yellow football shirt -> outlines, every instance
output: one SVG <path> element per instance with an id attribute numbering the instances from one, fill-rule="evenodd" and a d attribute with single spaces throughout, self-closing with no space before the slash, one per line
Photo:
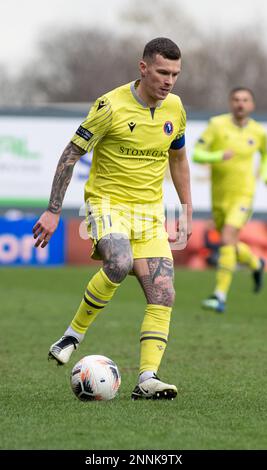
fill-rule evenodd
<path id="1" fill-rule="evenodd" d="M 231 150 L 235 153 L 231 159 L 212 163 L 211 168 L 212 193 L 213 205 L 220 204 L 220 202 L 231 199 L 237 196 L 244 196 L 253 197 L 255 189 L 254 161 L 253 159 L 254 155 L 258 150 L 263 158 L 265 158 L 267 149 L 266 136 L 266 132 L 263 126 L 250 118 L 246 126 L 238 127 L 233 121 L 231 114 L 224 114 L 211 119 L 208 126 L 201 136 L 195 148 L 210 151 L 210 152 Z"/>
<path id="2" fill-rule="evenodd" d="M 92 165 L 89 178 L 85 185 L 85 199 L 106 197 L 115 202 L 142 203 L 156 203 L 162 200 L 162 184 L 169 155 L 167 151 L 171 148 L 181 148 L 184 144 L 184 136 L 186 121 L 185 111 L 179 97 L 170 93 L 167 98 L 159 103 L 156 108 L 149 108 L 138 96 L 136 92 L 137 81 L 114 89 L 96 100 L 86 119 L 81 125 L 71 141 L 88 152 L 94 147 Z"/>

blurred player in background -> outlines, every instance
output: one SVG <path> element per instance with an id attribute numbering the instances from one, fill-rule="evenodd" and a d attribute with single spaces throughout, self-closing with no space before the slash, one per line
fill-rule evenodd
<path id="1" fill-rule="evenodd" d="M 218 264 L 214 294 L 202 302 L 203 308 L 221 312 L 225 310 L 227 296 L 237 262 L 245 264 L 251 269 L 254 283 L 254 292 L 260 292 L 263 282 L 265 261 L 253 254 L 248 245 L 239 241 L 239 232 L 249 218 L 252 212 L 252 206 L 255 189 L 254 162 L 253 157 L 257 150 L 261 155 L 261 175 L 264 181 L 267 182 L 267 155 L 266 132 L 262 125 L 249 117 L 255 107 L 254 93 L 248 88 L 239 87 L 232 90 L 229 97 L 230 107 L 230 113 L 214 117 L 210 121 L 208 126 L 194 147 L 193 162 L 211 164 L 212 204 L 213 217 L 217 228 L 221 233 L 221 245 L 219 252 Z"/>
<path id="2" fill-rule="evenodd" d="M 176 386 L 162 382 L 156 375 L 167 344 L 172 306 L 174 301 L 173 272 L 173 260 L 164 223 L 164 212 L 162 200 L 162 184 L 168 160 L 174 185 L 181 203 L 187 206 L 187 237 L 191 235 L 191 202 L 189 168 L 185 148 L 185 134 L 186 115 L 179 97 L 170 93 L 181 70 L 181 54 L 177 45 L 167 38 L 156 38 L 146 45 L 139 66 L 141 79 L 110 91 L 95 101 L 86 119 L 81 125 L 61 156 L 54 177 L 49 205 L 33 228 L 34 237 L 38 239 L 35 246 L 45 247 L 58 225 L 64 196 L 71 179 L 74 165 L 83 154 L 94 148 L 92 167 L 89 178 L 85 186 L 85 200 L 88 207 L 88 231 L 94 245 L 94 256 L 103 260 L 103 267 L 92 278 L 86 288 L 83 299 L 70 325 L 60 339 L 50 347 L 49 356 L 61 364 L 67 363 L 73 351 L 77 349 L 87 330 L 98 314 L 108 303 L 127 274 L 133 270 L 146 296 L 147 306 L 141 329 L 140 341 L 141 347 L 139 381 L 132 394 L 132 399 L 145 398 L 172 399 L 178 394 Z"/>

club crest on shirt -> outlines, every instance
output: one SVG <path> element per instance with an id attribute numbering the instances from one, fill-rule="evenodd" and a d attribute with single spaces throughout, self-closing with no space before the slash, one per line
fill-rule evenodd
<path id="1" fill-rule="evenodd" d="M 167 133 L 168 137 L 170 135 L 173 133 L 173 125 L 171 121 L 166 121 L 163 128 L 166 135 Z"/>
<path id="2" fill-rule="evenodd" d="M 254 145 L 255 142 L 254 141 L 252 138 L 249 138 L 248 143 L 250 145 Z"/>

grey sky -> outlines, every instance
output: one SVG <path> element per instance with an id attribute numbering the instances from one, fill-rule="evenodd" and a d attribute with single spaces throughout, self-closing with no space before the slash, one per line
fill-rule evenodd
<path id="1" fill-rule="evenodd" d="M 34 0 L 0 0 L 0 14 L 1 18 L 0 39 L 0 63 L 8 66 L 10 71 L 17 72 L 23 64 L 34 56 L 40 35 L 44 36 L 48 34 L 50 30 L 81 25 L 93 24 L 100 28 L 120 28 L 119 15 L 120 10 L 125 8 L 127 4 L 135 5 L 138 10 L 142 10 L 142 4 L 150 5 L 153 10 L 154 0 L 48 0 L 41 2 Z M 185 9 L 186 14 L 193 19 L 199 28 L 207 32 L 228 31 L 248 27 L 254 27 L 263 34 L 264 30 L 263 25 L 267 23 L 267 5 L 265 0 L 185 0 L 187 1 L 177 0 L 173 2 Z M 267 48 L 267 38 L 265 34 L 264 39 Z M 169 3 L 165 1 L 167 9 Z M 159 34 L 155 30 L 155 36 Z M 262 29 L 258 28 L 262 24 Z"/>

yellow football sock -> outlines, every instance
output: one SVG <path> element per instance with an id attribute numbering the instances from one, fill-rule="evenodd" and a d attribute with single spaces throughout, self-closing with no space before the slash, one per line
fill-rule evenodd
<path id="1" fill-rule="evenodd" d="M 248 265 L 249 266 L 251 270 L 256 270 L 260 268 L 260 262 L 259 258 L 255 255 L 253 253 L 248 245 L 242 242 L 238 242 L 237 247 L 237 261 L 242 264 Z"/>
<path id="2" fill-rule="evenodd" d="M 170 319 L 172 308 L 164 306 L 148 304 L 145 312 L 145 316 L 141 328 L 140 345 L 141 343 L 140 364 L 140 374 L 147 370 L 157 372 L 167 344 L 169 329 Z"/>
<path id="3" fill-rule="evenodd" d="M 233 245 L 226 245 L 220 247 L 219 252 L 218 266 L 216 274 L 216 282 L 215 293 L 219 293 L 224 294 L 225 298 L 226 298 L 232 279 L 233 275 L 236 265 L 236 247 Z"/>
<path id="4" fill-rule="evenodd" d="M 114 294 L 119 285 L 113 282 L 109 279 L 105 273 L 102 268 L 93 276 L 93 277 L 90 281 L 85 292 L 84 297 L 71 323 L 71 328 L 75 331 L 80 334 L 85 334 L 88 328 L 95 319 L 100 311 L 105 307 Z"/>

